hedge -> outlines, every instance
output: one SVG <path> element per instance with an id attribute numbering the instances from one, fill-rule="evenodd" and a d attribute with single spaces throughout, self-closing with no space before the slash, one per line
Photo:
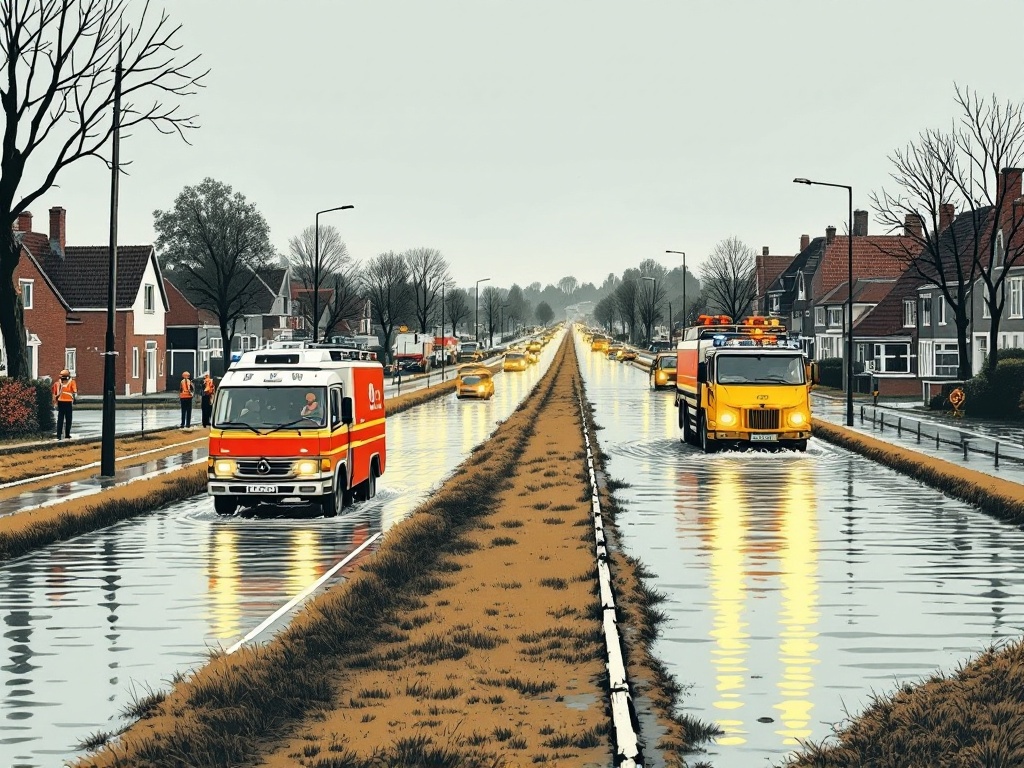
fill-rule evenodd
<path id="1" fill-rule="evenodd" d="M 37 433 L 39 430 L 38 400 L 37 389 L 33 383 L 8 377 L 0 378 L 0 437 L 12 437 Z M 50 401 L 46 401 L 49 409 Z"/>
<path id="2" fill-rule="evenodd" d="M 985 368 L 963 385 L 966 397 L 964 409 L 970 416 L 1004 418 L 1018 415 L 1024 404 L 1021 397 L 1024 392 L 1024 358 L 1012 354 L 998 360 L 994 371 L 990 375 Z M 1001 354 L 1011 350 L 999 350 Z"/>
<path id="3" fill-rule="evenodd" d="M 844 374 L 843 370 L 845 363 L 844 359 L 840 357 L 834 357 L 832 358 L 824 358 L 818 361 L 819 383 L 822 386 L 838 389 L 843 389 L 843 378 Z M 854 375 L 864 372 L 864 363 L 855 361 L 854 364 Z"/>

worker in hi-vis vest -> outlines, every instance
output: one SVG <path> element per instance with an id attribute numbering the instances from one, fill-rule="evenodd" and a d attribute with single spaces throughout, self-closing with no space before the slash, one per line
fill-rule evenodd
<path id="1" fill-rule="evenodd" d="M 77 383 L 72 379 L 68 368 L 60 371 L 59 378 L 52 386 L 53 403 L 57 409 L 56 439 L 60 440 L 63 432 L 64 439 L 70 439 L 71 435 L 72 415 L 73 404 L 77 401 Z"/>
<path id="2" fill-rule="evenodd" d="M 202 424 L 203 428 L 211 426 L 211 419 L 213 399 L 215 392 L 215 385 L 209 373 L 205 373 L 202 385 L 201 402 Z"/>
<path id="3" fill-rule="evenodd" d="M 179 396 L 181 408 L 181 429 L 191 428 L 191 420 L 193 404 L 193 398 L 195 394 L 195 387 L 189 372 L 186 371 L 182 373 L 179 389 Z"/>

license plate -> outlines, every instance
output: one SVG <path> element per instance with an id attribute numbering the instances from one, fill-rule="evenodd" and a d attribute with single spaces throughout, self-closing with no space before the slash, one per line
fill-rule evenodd
<path id="1" fill-rule="evenodd" d="M 278 491 L 278 487 L 271 485 L 247 485 L 247 493 L 260 494 L 276 494 Z"/>
<path id="2" fill-rule="evenodd" d="M 752 433 L 749 439 L 753 442 L 774 442 L 778 440 L 778 435 L 775 433 Z"/>

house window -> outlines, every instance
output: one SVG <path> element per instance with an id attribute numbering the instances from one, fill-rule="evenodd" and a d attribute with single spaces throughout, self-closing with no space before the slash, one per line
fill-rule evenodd
<path id="1" fill-rule="evenodd" d="M 1022 292 L 1024 292 L 1024 277 L 1013 277 L 1009 279 L 1009 318 L 1021 318 L 1024 314 L 1022 302 Z"/>
<path id="2" fill-rule="evenodd" d="M 931 295 L 921 296 L 920 301 L 921 306 L 920 311 L 920 323 L 922 327 L 927 327 L 931 326 L 931 308 L 932 302 Z"/>
<path id="3" fill-rule="evenodd" d="M 990 310 L 988 302 L 984 296 L 981 297 L 982 309 L 982 318 L 987 319 L 991 318 Z"/>
<path id="4" fill-rule="evenodd" d="M 947 304 L 944 297 L 940 296 L 937 300 L 936 308 L 937 320 L 938 325 L 946 325 L 946 308 Z"/>
<path id="5" fill-rule="evenodd" d="M 875 370 L 879 372 L 902 373 L 909 372 L 909 344 L 874 344 L 874 356 Z"/>
<path id="6" fill-rule="evenodd" d="M 843 307 L 829 307 L 827 311 L 828 317 L 828 327 L 840 327 L 843 323 L 842 315 Z"/>
<path id="7" fill-rule="evenodd" d="M 993 259 L 995 267 L 1003 267 L 1005 260 L 1005 250 L 1004 239 L 1002 230 L 999 230 L 995 241 L 994 248 Z"/>
<path id="8" fill-rule="evenodd" d="M 780 314 L 781 305 L 780 296 L 776 295 L 769 296 L 769 314 Z"/>
<path id="9" fill-rule="evenodd" d="M 815 325 L 820 326 L 825 326 L 825 307 L 815 307 Z"/>
<path id="10" fill-rule="evenodd" d="M 936 342 L 934 354 L 934 371 L 936 376 L 948 376 L 953 377 L 957 375 L 959 368 L 959 361 L 958 346 L 956 342 Z"/>
<path id="11" fill-rule="evenodd" d="M 798 273 L 798 300 L 805 300 L 806 296 L 804 276 L 802 272 Z"/>
<path id="12" fill-rule="evenodd" d="M 140 363 L 140 352 L 138 347 L 132 347 L 132 378 L 139 379 Z"/>
<path id="13" fill-rule="evenodd" d="M 904 315 L 903 316 L 903 327 L 916 327 L 917 323 L 917 317 L 916 302 L 912 299 L 908 299 L 903 302 Z"/>
<path id="14" fill-rule="evenodd" d="M 65 353 L 65 362 L 64 367 L 69 370 L 72 376 L 76 376 L 77 364 L 77 352 L 76 348 L 66 348 Z"/>
<path id="15" fill-rule="evenodd" d="M 150 284 L 144 285 L 144 311 L 147 313 L 155 313 L 155 286 Z"/>
<path id="16" fill-rule="evenodd" d="M 23 309 L 33 309 L 34 291 L 34 280 L 20 280 L 19 283 L 22 299 Z"/>
<path id="17" fill-rule="evenodd" d="M 212 358 L 223 358 L 223 340 L 221 336 L 208 336 L 208 342 Z"/>

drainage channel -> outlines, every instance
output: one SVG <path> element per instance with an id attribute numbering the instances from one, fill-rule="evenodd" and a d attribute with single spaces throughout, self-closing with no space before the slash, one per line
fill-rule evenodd
<path id="1" fill-rule="evenodd" d="M 528 395 L 552 362 L 558 340 L 544 348 L 540 363 L 523 372 L 496 375 L 496 395 L 489 401 L 456 400 L 454 393 L 388 418 L 388 466 L 375 499 L 355 505 L 337 518 L 324 519 L 315 507 L 258 508 L 232 518 L 218 518 L 207 496 L 199 496 L 45 549 L 0 566 L 0 615 L 4 619 L 0 682 L 4 695 L 0 713 L 0 765 L 41 768 L 84 754 L 76 745 L 91 734 L 115 732 L 127 723 L 120 713 L 136 699 L 168 685 L 172 676 L 203 664 L 208 648 L 229 648 L 241 642 L 264 642 L 286 625 L 304 600 L 343 578 L 344 568 L 322 578 L 361 547 L 372 553 L 378 536 L 408 516 Z"/>

